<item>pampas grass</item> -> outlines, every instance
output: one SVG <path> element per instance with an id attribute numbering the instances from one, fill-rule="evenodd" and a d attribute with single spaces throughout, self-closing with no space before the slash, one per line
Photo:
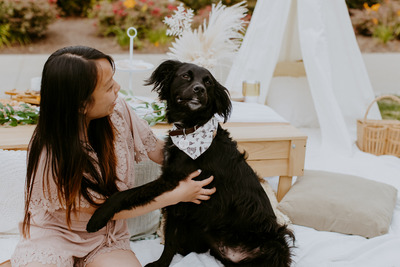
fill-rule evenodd
<path id="1" fill-rule="evenodd" d="M 175 59 L 184 62 L 190 62 L 202 66 L 211 70 L 215 68 L 219 62 L 232 58 L 239 48 L 244 35 L 244 27 L 245 23 L 244 18 L 247 12 L 246 2 L 244 1 L 229 7 L 226 6 L 221 3 L 213 4 L 208 21 L 204 20 L 203 24 L 196 29 L 192 30 L 186 26 L 189 20 L 185 20 L 186 28 L 180 32 L 170 48 L 167 54 L 171 59 Z M 172 17 L 168 22 L 170 27 L 174 25 L 173 19 L 177 19 L 176 24 L 182 25 L 178 19 L 184 17 L 181 9 L 181 13 L 176 13 L 177 17 Z M 190 14 L 190 10 L 186 13 Z"/>

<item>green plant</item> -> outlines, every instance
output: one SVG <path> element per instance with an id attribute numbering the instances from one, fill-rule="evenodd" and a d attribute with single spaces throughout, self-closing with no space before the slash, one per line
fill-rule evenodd
<path id="1" fill-rule="evenodd" d="M 346 5 L 347 3 L 348 8 L 362 9 L 363 8 L 365 3 L 369 5 L 370 6 L 381 2 L 381 0 L 346 0 Z"/>
<path id="2" fill-rule="evenodd" d="M 400 104 L 397 102 L 391 99 L 383 99 L 377 102 L 382 116 L 382 119 L 396 120 L 400 120 Z"/>
<path id="3" fill-rule="evenodd" d="M 197 11 L 206 7 L 207 6 L 211 5 L 214 2 L 211 0 L 178 0 L 186 5 L 185 6 L 189 7 L 187 8 L 193 9 L 197 14 Z"/>
<path id="4" fill-rule="evenodd" d="M 135 48 L 140 48 L 141 42 L 140 40 L 151 40 L 152 43 L 156 45 L 165 42 L 165 36 L 160 33 L 165 33 L 166 27 L 163 22 L 164 17 L 171 15 L 176 8 L 176 6 L 167 0 L 161 0 L 157 1 L 149 0 L 121 0 L 117 1 L 102 1 L 92 7 L 94 8 L 89 16 L 97 18 L 98 32 L 104 36 L 116 36 L 118 43 L 122 46 L 128 46 L 130 40 L 126 33 L 127 28 L 134 26 L 137 30 L 137 38 L 134 39 Z"/>
<path id="5" fill-rule="evenodd" d="M 105 36 L 115 35 L 117 43 L 121 46 L 128 46 L 130 42 L 130 39 L 125 30 L 124 30 L 117 26 L 111 26 L 107 28 L 106 28 L 104 33 L 102 34 Z"/>
<path id="6" fill-rule="evenodd" d="M 151 102 L 147 102 L 143 101 L 142 104 L 144 105 L 133 108 L 136 112 L 142 110 L 140 109 L 145 110 L 145 113 L 140 116 L 147 121 L 150 126 L 152 126 L 160 122 L 165 122 L 166 120 L 166 116 L 165 107 L 164 103 Z"/>
<path id="7" fill-rule="evenodd" d="M 380 40 L 381 42 L 386 43 L 391 40 L 395 39 L 395 35 L 392 28 L 381 24 L 382 25 L 377 25 L 374 30 L 372 36 Z"/>
<path id="8" fill-rule="evenodd" d="M 95 3 L 95 0 L 56 0 L 58 5 L 62 11 L 62 15 L 67 16 L 87 16 L 89 11 L 94 3 Z"/>
<path id="9" fill-rule="evenodd" d="M 376 38 L 382 42 L 386 43 L 391 40 L 400 38 L 400 3 L 397 1 L 385 0 L 379 3 L 370 6 L 365 2 L 362 10 L 352 10 L 352 14 L 351 19 L 356 32 L 363 35 L 370 36 Z"/>
<path id="10" fill-rule="evenodd" d="M 4 46 L 4 45 L 9 46 L 10 44 L 11 35 L 10 32 L 10 25 L 8 24 L 3 24 L 1 25 L 0 26 L 0 48 Z"/>
<path id="11" fill-rule="evenodd" d="M 50 23 L 55 20 L 58 12 L 53 0 L 23 0 L 2 0 L 0 3 L 0 32 L 1 36 L 0 41 L 0 46 L 7 45 L 17 42 L 21 44 L 28 44 L 33 38 L 38 38 L 44 35 L 47 28 Z"/>
<path id="12" fill-rule="evenodd" d="M 178 1 L 184 3 L 187 7 L 193 9 L 196 14 L 198 14 L 200 10 L 205 9 L 212 4 L 216 4 L 220 2 L 221 2 L 221 0 L 180 0 Z M 257 0 L 247 0 L 247 8 L 249 9 L 249 13 L 251 14 L 256 4 Z M 222 0 L 222 5 L 223 4 L 227 6 L 230 6 L 238 3 L 244 1 L 242 0 Z"/>
<path id="13" fill-rule="evenodd" d="M 150 126 L 152 126 L 160 122 L 166 122 L 166 103 L 164 102 L 155 102 L 157 101 L 150 102 L 144 101 L 138 98 L 130 96 L 128 92 L 123 90 L 119 90 L 121 91 L 119 92 L 125 95 L 125 99 L 128 103 L 131 102 L 135 102 L 134 107 L 131 108 L 136 112 L 138 116 L 147 121 Z"/>
<path id="14" fill-rule="evenodd" d="M 37 124 L 39 116 L 39 108 L 34 107 L 27 104 L 21 104 L 17 107 L 14 107 L 9 104 L 4 105 L 0 102 L 0 126 L 5 124 L 14 127 L 20 124 Z"/>
<path id="15" fill-rule="evenodd" d="M 166 35 L 166 29 L 164 28 L 160 29 L 147 29 L 146 36 L 147 36 L 149 41 L 156 46 L 169 44 L 170 43 L 173 41 L 173 38 L 169 36 Z"/>

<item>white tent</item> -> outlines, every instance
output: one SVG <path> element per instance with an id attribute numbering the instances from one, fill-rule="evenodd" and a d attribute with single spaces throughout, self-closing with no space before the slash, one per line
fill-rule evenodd
<path id="1" fill-rule="evenodd" d="M 344 152 L 350 152 L 356 138 L 356 120 L 363 117 L 368 106 L 375 98 L 362 57 L 356 41 L 346 5 L 344 0 L 258 0 L 252 18 L 241 47 L 229 73 L 225 84 L 233 96 L 241 95 L 243 80 L 258 80 L 261 84 L 261 91 L 259 102 L 270 106 L 296 126 L 301 127 L 320 126 L 323 146 Z M 379 119 L 380 114 L 376 104 L 370 112 L 368 117 Z"/>

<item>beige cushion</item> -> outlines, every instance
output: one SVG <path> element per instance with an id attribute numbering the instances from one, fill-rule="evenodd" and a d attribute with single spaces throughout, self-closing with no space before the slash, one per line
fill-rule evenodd
<path id="1" fill-rule="evenodd" d="M 157 232 L 160 222 L 161 212 L 159 209 L 154 211 L 138 217 L 127 219 L 128 226 L 131 236 L 132 241 L 148 237 Z M 149 160 L 147 161 L 143 161 L 139 163 L 135 164 L 135 186 L 139 186 L 146 183 L 150 182 L 158 178 L 161 173 L 161 166 Z"/>
<path id="2" fill-rule="evenodd" d="M 350 175 L 321 171 L 316 171 L 306 170 L 303 176 L 298 178 L 292 187 L 279 204 L 278 207 L 283 213 L 289 216 L 293 224 L 301 225 L 324 231 L 330 231 L 363 236 L 369 238 L 381 235 L 387 233 L 390 225 L 397 196 L 397 190 L 393 186 L 386 184 Z"/>
<path id="3" fill-rule="evenodd" d="M 15 151 L 1 150 L 0 148 L 0 212 L 1 216 L 0 223 L 0 234 L 19 234 L 18 223 L 23 220 L 24 214 L 24 193 L 26 170 L 26 158 L 27 154 L 26 151 Z"/>

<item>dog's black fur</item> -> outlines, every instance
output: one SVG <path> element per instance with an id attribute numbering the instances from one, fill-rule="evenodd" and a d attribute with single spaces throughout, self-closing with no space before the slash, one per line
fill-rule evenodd
<path id="1" fill-rule="evenodd" d="M 164 192 L 172 190 L 193 171 L 201 168 L 202 172 L 196 179 L 201 180 L 213 175 L 215 179 L 207 188 L 216 187 L 216 192 L 212 195 L 210 200 L 204 201 L 199 205 L 192 203 L 182 203 L 164 208 L 165 224 L 165 248 L 159 260 L 146 266 L 168 266 L 176 252 L 186 256 L 189 252 L 203 253 L 208 251 L 226 266 L 291 266 L 291 242 L 295 240 L 293 233 L 285 226 L 278 225 L 273 209 L 257 175 L 246 162 L 245 155 L 238 151 L 236 142 L 231 139 L 228 132 L 218 125 L 217 134 L 208 150 L 194 160 L 178 149 L 168 137 L 164 151 L 165 157 L 160 178 L 148 184 L 115 194 L 111 197 L 94 213 L 87 226 L 89 232 L 96 231 L 103 227 L 114 214 L 122 210 L 146 204 Z M 166 100 L 168 122 L 176 123 L 185 128 L 206 124 L 216 113 L 226 120 L 230 114 L 231 104 L 227 89 L 217 82 L 208 70 L 192 64 L 169 60 L 161 64 L 153 73 L 147 82 L 153 85 L 161 100 Z"/>

